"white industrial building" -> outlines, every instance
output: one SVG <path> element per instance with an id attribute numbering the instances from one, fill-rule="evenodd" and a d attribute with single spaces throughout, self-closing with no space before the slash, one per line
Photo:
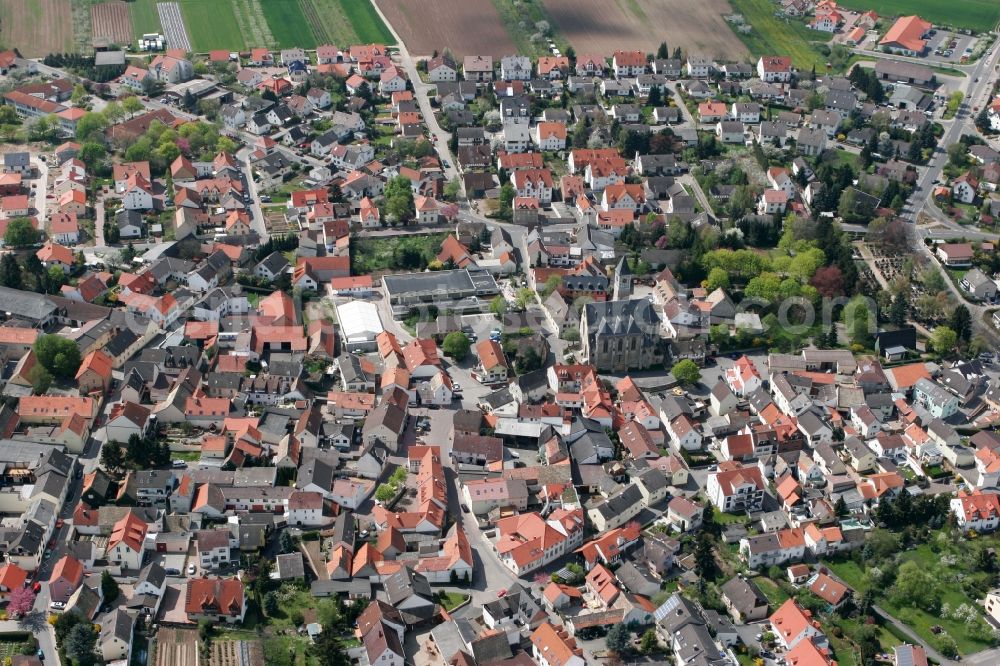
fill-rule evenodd
<path id="1" fill-rule="evenodd" d="M 354 300 L 337 305 L 337 315 L 340 325 L 342 339 L 346 350 L 350 352 L 357 351 L 371 351 L 377 349 L 376 337 L 383 332 L 383 328 L 377 307 L 374 303 L 357 300 Z"/>

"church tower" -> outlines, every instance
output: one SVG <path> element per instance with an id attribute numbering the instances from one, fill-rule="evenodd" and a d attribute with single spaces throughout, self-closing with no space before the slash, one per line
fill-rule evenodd
<path id="1" fill-rule="evenodd" d="M 613 301 L 625 300 L 629 300 L 632 295 L 634 277 L 629 267 L 627 259 L 624 255 L 618 263 L 615 269 L 614 276 Z"/>

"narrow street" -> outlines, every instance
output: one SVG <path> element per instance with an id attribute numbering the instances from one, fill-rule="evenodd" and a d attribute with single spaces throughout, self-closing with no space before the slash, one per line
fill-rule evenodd
<path id="1" fill-rule="evenodd" d="M 700 185 L 694 177 L 689 174 L 684 174 L 678 178 L 678 181 L 688 189 L 694 196 L 703 210 L 709 215 L 715 217 L 714 209 Z"/>
<path id="2" fill-rule="evenodd" d="M 49 169 L 47 163 L 33 157 L 31 161 L 31 166 L 37 171 L 38 175 L 33 182 L 35 186 L 34 196 L 35 195 L 34 207 L 37 212 L 38 223 L 41 230 L 44 230 L 47 225 L 47 208 L 48 204 L 47 197 L 49 191 L 48 184 Z"/>
<path id="3" fill-rule="evenodd" d="M 94 225 L 94 242 L 96 247 L 102 247 L 106 245 L 104 233 L 105 207 L 104 198 L 99 192 L 95 202 Z"/>
<path id="4" fill-rule="evenodd" d="M 414 89 L 414 94 L 421 113 L 431 135 L 437 139 L 434 144 L 439 155 L 444 162 L 442 168 L 447 180 L 457 179 L 461 180 L 456 161 L 449 148 L 450 133 L 444 131 L 439 125 L 430 102 L 435 90 L 435 86 L 423 82 L 417 69 L 415 60 L 410 54 L 405 44 L 377 3 L 372 2 L 372 6 L 383 22 L 395 38 L 398 51 L 398 56 Z M 464 184 L 461 191 L 464 192 Z"/>

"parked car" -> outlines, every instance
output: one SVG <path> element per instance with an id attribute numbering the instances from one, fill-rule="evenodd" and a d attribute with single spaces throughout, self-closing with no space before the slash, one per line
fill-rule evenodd
<path id="1" fill-rule="evenodd" d="M 196 566 L 193 564 L 189 564 L 187 568 L 187 571 L 188 575 L 194 575 L 196 572 Z"/>
<path id="2" fill-rule="evenodd" d="M 50 604 L 50 609 L 57 611 L 61 611 L 65 609 L 66 605 L 65 602 L 55 601 Z"/>

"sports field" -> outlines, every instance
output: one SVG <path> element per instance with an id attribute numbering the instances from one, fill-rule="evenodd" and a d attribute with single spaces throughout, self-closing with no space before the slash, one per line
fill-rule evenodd
<path id="1" fill-rule="evenodd" d="M 994 29 L 1000 21 L 1000 0 L 842 0 L 839 4 L 847 8 L 865 11 L 874 10 L 882 17 L 890 18 L 915 14 L 935 24 L 970 29 L 977 32 L 984 32 Z"/>
<path id="2" fill-rule="evenodd" d="M 388 44 L 394 42 L 388 29 L 378 16 L 369 0 L 176 0 L 180 5 L 187 33 L 196 52 L 206 52 L 213 49 L 244 50 L 252 47 L 287 48 L 297 46 L 310 49 L 326 42 L 345 47 L 353 44 L 374 42 Z M 133 28 L 136 34 L 162 31 L 156 8 L 157 0 L 134 0 L 130 5 Z"/>

